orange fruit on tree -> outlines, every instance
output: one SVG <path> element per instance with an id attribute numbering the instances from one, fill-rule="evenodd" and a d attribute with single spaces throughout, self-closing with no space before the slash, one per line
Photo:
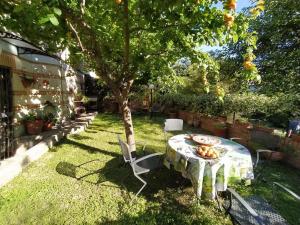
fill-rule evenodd
<path id="1" fill-rule="evenodd" d="M 235 10 L 236 8 L 236 0 L 229 0 L 227 4 L 227 7 L 230 9 Z"/>
<path id="2" fill-rule="evenodd" d="M 121 4 L 122 2 L 122 0 L 115 0 L 116 4 Z"/>
<path id="3" fill-rule="evenodd" d="M 253 61 L 254 57 L 252 56 L 247 56 L 245 59 L 245 61 Z"/>
<path id="4" fill-rule="evenodd" d="M 233 10 L 237 9 L 236 8 L 236 3 L 235 2 L 230 4 L 229 3 L 228 7 Z"/>
<path id="5" fill-rule="evenodd" d="M 230 14 L 226 13 L 225 15 L 224 13 L 224 20 L 225 24 L 227 27 L 231 27 L 233 24 L 234 20 L 234 16 L 233 16 Z"/>
<path id="6" fill-rule="evenodd" d="M 230 14 L 226 13 L 225 15 L 224 13 L 224 18 L 225 22 L 228 21 L 234 21 L 234 16 L 233 16 Z"/>
<path id="7" fill-rule="evenodd" d="M 243 64 L 244 68 L 247 70 L 252 70 L 250 69 L 254 68 L 254 64 L 250 61 L 245 61 Z"/>
<path id="8" fill-rule="evenodd" d="M 233 23 L 233 21 L 225 21 L 225 25 L 228 27 L 232 27 Z"/>

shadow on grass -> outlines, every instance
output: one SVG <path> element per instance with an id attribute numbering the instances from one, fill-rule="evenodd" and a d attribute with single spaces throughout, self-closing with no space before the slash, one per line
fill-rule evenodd
<path id="1" fill-rule="evenodd" d="M 129 192 L 134 194 L 138 191 L 142 184 L 138 179 L 134 177 L 132 169 L 129 164 L 124 165 L 121 157 L 116 157 L 110 160 L 105 160 L 97 159 L 85 162 L 81 164 L 76 165 L 69 162 L 64 161 L 57 164 L 56 170 L 59 174 L 73 178 L 79 181 L 91 183 L 95 185 L 104 185 L 105 182 L 109 182 L 114 184 L 124 190 L 129 196 Z M 167 169 L 165 167 L 158 169 L 154 170 L 147 174 L 143 176 L 148 184 L 141 194 L 149 200 L 153 200 L 157 198 L 157 194 L 162 191 L 166 191 L 168 189 L 176 189 L 180 188 L 191 187 L 190 182 L 182 177 L 179 173 Z M 96 162 L 98 166 L 91 170 L 87 167 L 91 162 Z M 94 176 L 97 175 L 97 179 L 93 181 L 88 180 L 90 176 Z M 129 203 L 130 198 L 126 197 Z"/>
<path id="2" fill-rule="evenodd" d="M 70 135 L 70 139 L 71 138 L 79 140 L 90 140 L 93 138 L 80 134 L 74 134 Z"/>
<path id="3" fill-rule="evenodd" d="M 80 149 L 88 151 L 90 153 L 100 153 L 106 155 L 108 155 L 114 157 L 119 157 L 120 155 L 120 154 L 112 152 L 107 150 L 94 147 L 77 142 L 73 140 L 67 139 L 68 138 L 64 139 L 62 144 L 67 144 L 75 146 L 80 148 Z M 54 152 L 58 150 L 54 148 L 49 150 L 50 151 Z"/>
<path id="4" fill-rule="evenodd" d="M 98 133 L 98 132 L 94 130 L 86 129 L 85 132 L 88 133 L 95 133 L 93 134 L 97 133 Z"/>
<path id="5" fill-rule="evenodd" d="M 122 134 L 122 132 L 111 131 L 107 129 L 103 129 L 103 125 L 91 125 L 88 130 L 90 133 L 93 132 L 97 133 L 97 131 L 107 132 L 109 133 L 118 134 Z"/>
<path id="6" fill-rule="evenodd" d="M 111 145 L 115 145 L 119 146 L 119 143 L 117 142 L 109 141 L 108 143 Z"/>

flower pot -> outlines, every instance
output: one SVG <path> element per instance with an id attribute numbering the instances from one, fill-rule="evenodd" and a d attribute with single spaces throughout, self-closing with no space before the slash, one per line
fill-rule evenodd
<path id="1" fill-rule="evenodd" d="M 187 115 L 187 124 L 191 126 L 193 125 L 194 115 L 194 113 L 189 112 Z"/>
<path id="2" fill-rule="evenodd" d="M 179 111 L 178 114 L 178 118 L 182 119 L 183 121 L 187 121 L 187 112 L 185 111 Z"/>
<path id="3" fill-rule="evenodd" d="M 280 161 L 284 159 L 285 158 L 285 154 L 286 153 L 277 151 L 273 151 L 271 152 L 264 152 L 260 153 L 263 158 L 273 161 Z"/>
<path id="4" fill-rule="evenodd" d="M 292 140 L 296 142 L 300 142 L 300 135 L 294 134 L 291 135 Z"/>
<path id="5" fill-rule="evenodd" d="M 274 132 L 274 128 L 265 127 L 261 126 L 254 126 L 253 129 L 261 131 L 268 133 L 270 133 L 270 134 Z"/>
<path id="6" fill-rule="evenodd" d="M 234 124 L 234 125 L 240 127 L 247 128 L 250 129 L 248 128 L 253 128 L 253 125 L 251 123 L 247 122 L 241 122 L 237 120 L 236 120 Z"/>
<path id="7" fill-rule="evenodd" d="M 33 78 L 31 78 L 21 77 L 21 81 L 24 87 L 24 88 L 28 88 L 29 87 L 36 82 Z"/>
<path id="8" fill-rule="evenodd" d="M 215 128 L 213 132 L 214 135 L 216 136 L 225 138 L 227 134 L 227 129 L 225 128 L 219 129 L 221 128 Z"/>
<path id="9" fill-rule="evenodd" d="M 193 127 L 198 128 L 200 125 L 200 120 L 198 119 L 194 119 L 193 122 Z"/>
<path id="10" fill-rule="evenodd" d="M 200 114 L 199 113 L 195 113 L 194 115 L 193 122 L 193 126 L 197 128 L 200 126 Z"/>
<path id="11" fill-rule="evenodd" d="M 227 117 L 216 117 L 215 120 L 222 122 L 226 122 L 227 121 Z"/>
<path id="12" fill-rule="evenodd" d="M 175 112 L 169 112 L 168 114 L 169 118 L 177 118 L 177 113 Z"/>
<path id="13" fill-rule="evenodd" d="M 43 120 L 37 119 L 38 120 L 30 121 L 26 121 L 25 124 L 26 130 L 29 135 L 36 135 L 40 133 L 41 133 L 43 126 Z"/>
<path id="14" fill-rule="evenodd" d="M 46 131 L 52 130 L 52 129 L 54 125 L 54 123 L 50 121 L 45 121 L 43 125 L 43 130 Z"/>

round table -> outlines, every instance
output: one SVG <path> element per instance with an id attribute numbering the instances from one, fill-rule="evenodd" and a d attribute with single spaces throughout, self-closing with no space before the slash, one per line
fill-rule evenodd
<path id="1" fill-rule="evenodd" d="M 213 136 L 201 134 L 192 134 L 195 135 L 199 135 L 205 137 L 209 136 L 220 139 L 220 144 L 214 145 L 215 149 L 221 153 L 218 159 L 203 159 L 195 153 L 195 148 L 198 144 L 191 140 L 186 139 L 191 135 L 184 134 L 171 137 L 168 141 L 168 146 L 164 163 L 169 168 L 173 165 L 174 169 L 182 173 L 183 176 L 190 179 L 193 185 L 197 197 L 201 197 L 214 199 L 216 191 L 225 191 L 228 185 L 243 180 L 249 181 L 254 178 L 251 155 L 247 148 L 231 140 Z"/>

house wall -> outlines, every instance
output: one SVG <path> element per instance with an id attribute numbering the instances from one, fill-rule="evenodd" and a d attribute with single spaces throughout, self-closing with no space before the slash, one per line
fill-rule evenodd
<path id="1" fill-rule="evenodd" d="M 0 66 L 8 67 L 11 71 L 12 94 L 13 104 L 12 110 L 14 134 L 17 137 L 25 134 L 24 126 L 21 118 L 31 110 L 37 112 L 40 114 L 46 111 L 52 111 L 58 115 L 60 119 L 64 120 L 70 117 L 74 107 L 74 98 L 76 93 L 81 92 L 80 86 L 83 81 L 81 75 L 77 73 L 68 65 L 51 57 L 35 55 L 24 55 L 18 56 L 16 47 L 0 40 Z M 24 77 L 35 80 L 29 87 L 23 84 Z M 47 100 L 52 103 L 55 107 L 49 107 L 44 104 Z"/>

